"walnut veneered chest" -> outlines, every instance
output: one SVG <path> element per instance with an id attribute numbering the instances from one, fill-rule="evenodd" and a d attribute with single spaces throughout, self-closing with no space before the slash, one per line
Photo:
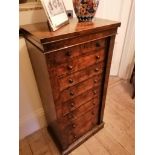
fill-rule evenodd
<path id="1" fill-rule="evenodd" d="M 62 153 L 63 154 L 67 154 L 104 126 L 103 119 L 103 115 L 109 74 L 112 56 L 115 37 L 118 27 L 121 23 L 102 19 L 96 19 L 91 23 L 78 23 L 76 19 L 72 19 L 69 24 L 54 32 L 51 32 L 48 28 L 47 23 L 40 23 L 22 26 L 21 29 L 25 37 L 32 65 L 35 75 L 39 90 L 48 124 L 48 128 L 56 143 L 59 147 Z"/>

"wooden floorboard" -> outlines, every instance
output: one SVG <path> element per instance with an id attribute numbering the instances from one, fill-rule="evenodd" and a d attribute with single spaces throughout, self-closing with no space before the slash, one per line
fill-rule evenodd
<path id="1" fill-rule="evenodd" d="M 134 155 L 135 149 L 135 108 L 134 101 L 131 97 L 132 92 L 132 88 L 129 82 L 120 79 L 116 77 L 110 77 L 107 94 L 105 110 L 103 119 L 105 123 L 105 127 L 96 134 L 90 138 L 76 149 L 68 155 Z M 20 155 L 60 155 L 59 151 L 51 138 L 48 133 L 46 127 L 36 132 L 20 141 L 19 148 Z"/>

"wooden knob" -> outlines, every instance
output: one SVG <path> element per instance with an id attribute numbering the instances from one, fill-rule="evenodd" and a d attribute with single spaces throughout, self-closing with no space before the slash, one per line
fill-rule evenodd
<path id="1" fill-rule="evenodd" d="M 77 138 L 77 136 L 75 135 L 72 136 L 75 138 Z"/>
<path id="2" fill-rule="evenodd" d="M 74 94 L 74 92 L 71 91 L 70 94 L 72 97 Z"/>
<path id="3" fill-rule="evenodd" d="M 99 42 L 96 42 L 96 47 L 100 47 L 100 46 Z"/>
<path id="4" fill-rule="evenodd" d="M 68 51 L 64 54 L 67 56 L 71 56 L 71 52 L 69 51 Z"/>
<path id="5" fill-rule="evenodd" d="M 74 124 L 72 124 L 72 127 L 75 128 L 77 126 Z"/>
<path id="6" fill-rule="evenodd" d="M 95 89 L 93 92 L 95 95 L 97 93 Z"/>
<path id="7" fill-rule="evenodd" d="M 99 68 L 95 68 L 95 72 L 98 72 L 99 70 Z"/>
<path id="8" fill-rule="evenodd" d="M 70 114 L 68 116 L 69 119 L 73 118 L 73 116 L 74 115 Z"/>
<path id="9" fill-rule="evenodd" d="M 69 65 L 67 66 L 69 70 L 72 70 L 73 68 L 73 66 L 71 65 Z"/>
<path id="10" fill-rule="evenodd" d="M 97 54 L 96 59 L 100 59 L 100 56 L 98 55 Z"/>
<path id="11" fill-rule="evenodd" d="M 96 112 L 92 111 L 92 115 L 96 114 L 94 113 Z"/>
<path id="12" fill-rule="evenodd" d="M 83 48 L 86 48 L 86 45 L 84 43 Z"/>
<path id="13" fill-rule="evenodd" d="M 97 83 L 97 80 L 95 78 L 94 83 Z"/>
<path id="14" fill-rule="evenodd" d="M 73 83 L 73 79 L 69 79 L 69 83 Z"/>
<path id="15" fill-rule="evenodd" d="M 70 106 L 73 107 L 74 107 L 74 103 L 71 103 Z"/>

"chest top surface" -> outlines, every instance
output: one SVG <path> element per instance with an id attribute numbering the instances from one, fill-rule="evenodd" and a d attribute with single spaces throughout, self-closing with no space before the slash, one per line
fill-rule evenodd
<path id="1" fill-rule="evenodd" d="M 21 31 L 25 34 L 32 38 L 36 41 L 42 44 L 48 42 L 66 38 L 77 37 L 75 36 L 85 35 L 102 31 L 119 27 L 120 26 L 120 22 L 112 21 L 104 19 L 95 18 L 93 21 L 94 22 L 81 22 L 80 24 L 76 18 L 74 18 L 70 20 L 69 24 L 66 25 L 62 27 L 56 31 L 51 31 L 49 28 L 47 22 L 41 23 L 32 24 L 21 26 Z"/>

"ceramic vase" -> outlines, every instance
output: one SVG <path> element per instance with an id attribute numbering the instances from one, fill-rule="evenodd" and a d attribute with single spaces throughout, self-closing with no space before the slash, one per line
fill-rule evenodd
<path id="1" fill-rule="evenodd" d="M 75 13 L 80 23 L 81 22 L 88 22 L 92 21 L 93 17 L 94 17 L 99 4 L 99 0 L 71 0 L 73 1 L 73 5 Z"/>

